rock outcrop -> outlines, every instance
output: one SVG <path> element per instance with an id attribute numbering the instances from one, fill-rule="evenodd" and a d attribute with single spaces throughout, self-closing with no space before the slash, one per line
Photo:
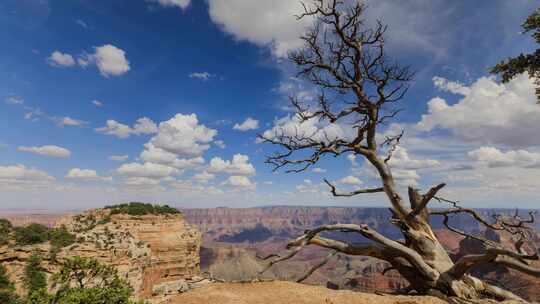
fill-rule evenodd
<path id="1" fill-rule="evenodd" d="M 53 273 L 59 268 L 61 260 L 72 256 L 92 257 L 116 267 L 120 275 L 127 280 L 134 289 L 134 294 L 139 298 L 148 298 L 162 291 L 170 292 L 171 288 L 166 286 L 182 285 L 184 281 L 189 280 L 200 273 L 199 251 L 201 243 L 201 235 L 199 231 L 188 223 L 182 214 L 169 214 L 132 216 L 125 214 L 111 214 L 111 210 L 103 209 L 95 209 L 76 215 L 64 217 L 57 222 L 56 226 L 64 226 L 67 230 L 76 235 L 77 242 L 61 249 L 54 257 L 51 253 L 51 246 L 47 243 L 29 246 L 6 246 L 0 247 L 0 262 L 7 266 L 8 272 L 17 286 L 18 292 L 22 291 L 22 282 L 26 261 L 32 253 L 37 250 L 43 258 L 42 265 L 47 273 Z"/>

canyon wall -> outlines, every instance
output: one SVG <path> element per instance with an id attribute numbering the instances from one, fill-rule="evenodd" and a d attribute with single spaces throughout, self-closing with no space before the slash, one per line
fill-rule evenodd
<path id="1" fill-rule="evenodd" d="M 199 250 L 201 243 L 201 233 L 186 221 L 183 215 L 177 214 L 131 216 L 124 214 L 117 214 L 111 215 L 109 210 L 103 209 L 97 209 L 88 211 L 78 215 L 71 215 L 63 217 L 56 222 L 56 226 L 64 226 L 69 231 L 76 235 L 77 242 L 61 249 L 53 259 L 51 255 L 51 246 L 47 243 L 38 245 L 22 246 L 11 245 L 0 247 L 0 263 L 7 266 L 8 272 L 17 286 L 18 291 L 22 292 L 22 283 L 26 261 L 32 253 L 37 250 L 43 258 L 42 265 L 49 274 L 57 271 L 63 259 L 73 256 L 92 257 L 108 264 L 114 265 L 118 270 L 120 275 L 127 280 L 134 289 L 136 296 L 146 298 L 161 292 L 165 286 L 174 284 L 199 274 L 200 270 Z"/>

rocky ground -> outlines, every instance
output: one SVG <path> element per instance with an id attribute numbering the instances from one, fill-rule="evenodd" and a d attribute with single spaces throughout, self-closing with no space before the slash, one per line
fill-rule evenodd
<path id="1" fill-rule="evenodd" d="M 281 281 L 274 282 L 252 283 L 231 283 L 213 284 L 178 295 L 169 299 L 170 304 L 208 304 L 212 303 L 227 304 L 354 304 L 371 304 L 375 303 L 380 304 L 440 304 L 447 303 L 437 298 L 426 296 L 401 296 L 381 295 L 355 292 L 344 290 L 333 290 L 322 287 Z"/>

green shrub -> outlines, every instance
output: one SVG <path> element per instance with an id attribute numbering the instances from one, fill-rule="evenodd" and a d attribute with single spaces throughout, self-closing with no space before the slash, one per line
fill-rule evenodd
<path id="1" fill-rule="evenodd" d="M 24 284 L 29 296 L 36 292 L 41 292 L 47 288 L 47 283 L 45 274 L 41 264 L 42 259 L 38 252 L 34 252 L 30 257 L 27 262 L 25 270 Z"/>
<path id="2" fill-rule="evenodd" d="M 67 231 L 66 227 L 64 226 L 63 226 L 59 228 L 54 228 L 49 231 L 48 238 L 50 240 L 51 244 L 53 247 L 62 248 L 70 245 L 76 242 L 76 236 Z"/>
<path id="3" fill-rule="evenodd" d="M 15 240 L 18 245 L 29 245 L 41 243 L 48 241 L 49 237 L 49 228 L 43 225 L 39 224 L 31 224 L 24 227 L 17 227 L 14 229 L 15 233 Z"/>
<path id="4" fill-rule="evenodd" d="M 15 287 L 13 283 L 9 279 L 7 275 L 7 271 L 5 267 L 0 264 L 0 303 L 4 304 L 22 304 L 19 298 L 15 292 Z"/>
<path id="5" fill-rule="evenodd" d="M 150 214 L 155 214 L 153 215 L 162 214 L 178 214 L 181 212 L 176 209 L 167 205 L 155 205 L 146 203 L 136 202 L 131 202 L 129 203 L 110 206 L 106 206 L 105 209 L 110 209 L 112 214 L 126 214 L 134 216 L 138 216 Z"/>
<path id="6" fill-rule="evenodd" d="M 112 266 L 103 264 L 94 258 L 76 257 L 72 257 L 65 261 L 60 271 L 54 275 L 54 282 L 58 290 L 54 297 L 57 304 L 100 304 L 104 303 L 127 304 L 135 304 L 130 299 L 133 293 L 133 290 L 126 281 L 120 278 L 116 269 Z"/>
<path id="7" fill-rule="evenodd" d="M 0 246 L 5 245 L 9 242 L 9 238 L 11 233 L 13 229 L 11 222 L 6 219 L 0 219 Z"/>

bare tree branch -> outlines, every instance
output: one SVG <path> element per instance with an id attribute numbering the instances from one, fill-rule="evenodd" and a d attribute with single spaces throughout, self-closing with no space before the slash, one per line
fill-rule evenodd
<path id="1" fill-rule="evenodd" d="M 325 258 L 318 263 L 312 267 L 301 277 L 296 280 L 296 282 L 300 283 L 302 282 L 311 276 L 314 272 L 328 263 L 337 253 L 337 251 L 331 251 Z"/>
<path id="2" fill-rule="evenodd" d="M 384 192 L 384 188 L 381 187 L 377 188 L 371 188 L 361 189 L 350 192 L 345 193 L 337 192 L 336 187 L 326 179 L 324 179 L 324 181 L 331 189 L 331 193 L 336 197 L 349 197 L 354 196 L 360 194 L 369 193 L 373 193 Z"/>

